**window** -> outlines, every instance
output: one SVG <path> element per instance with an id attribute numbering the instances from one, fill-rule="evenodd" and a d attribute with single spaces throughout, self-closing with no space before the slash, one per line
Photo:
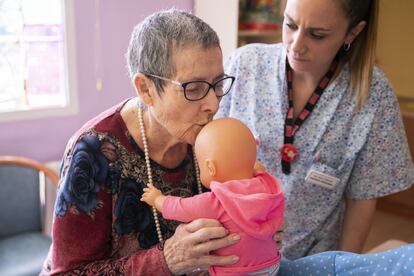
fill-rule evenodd
<path id="1" fill-rule="evenodd" d="M 1 0 L 0 5 L 0 121 L 41 117 L 72 113 L 76 111 L 74 64 L 75 59 L 73 46 L 74 42 L 73 19 L 73 0 Z"/>

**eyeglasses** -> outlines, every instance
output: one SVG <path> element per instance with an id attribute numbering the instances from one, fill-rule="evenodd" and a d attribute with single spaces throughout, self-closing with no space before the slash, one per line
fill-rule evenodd
<path id="1" fill-rule="evenodd" d="M 203 99 L 208 93 L 212 88 L 217 97 L 222 97 L 230 91 L 234 81 L 236 77 L 225 75 L 223 79 L 219 80 L 213 84 L 206 81 L 199 80 L 186 82 L 183 83 L 173 80 L 159 76 L 147 73 L 143 73 L 146 75 L 166 81 L 168 81 L 183 88 L 184 95 L 187 100 L 191 101 L 195 101 Z"/>

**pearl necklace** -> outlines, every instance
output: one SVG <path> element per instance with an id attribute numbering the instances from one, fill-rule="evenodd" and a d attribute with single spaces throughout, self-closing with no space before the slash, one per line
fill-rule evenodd
<path id="1" fill-rule="evenodd" d="M 144 148 L 144 152 L 147 171 L 148 181 L 149 184 L 153 185 L 152 170 L 150 165 L 150 161 L 147 140 L 145 132 L 143 116 L 141 107 L 138 107 L 138 117 L 141 136 Z M 156 230 L 157 234 L 160 244 L 163 244 L 164 241 L 162 235 L 161 228 L 156 208 L 152 206 L 152 211 L 156 227 Z M 195 167 L 197 183 L 198 193 L 201 195 L 202 191 L 199 168 L 194 150 L 194 146 L 193 149 L 193 155 Z"/>

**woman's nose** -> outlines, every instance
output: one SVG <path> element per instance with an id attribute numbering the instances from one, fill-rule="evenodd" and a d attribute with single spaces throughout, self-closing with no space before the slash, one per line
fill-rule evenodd
<path id="1" fill-rule="evenodd" d="M 213 114 L 214 114 L 218 111 L 220 99 L 217 97 L 215 91 L 211 87 L 204 99 L 201 99 L 204 101 L 203 106 L 204 110 Z"/>
<path id="2" fill-rule="evenodd" d="M 301 31 L 297 31 L 292 37 L 291 50 L 296 54 L 303 54 L 306 48 L 304 35 Z"/>

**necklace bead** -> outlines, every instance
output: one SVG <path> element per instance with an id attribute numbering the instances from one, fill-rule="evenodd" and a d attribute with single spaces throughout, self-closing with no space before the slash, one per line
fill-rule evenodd
<path id="1" fill-rule="evenodd" d="M 147 170 L 148 182 L 149 184 L 153 185 L 152 170 L 150 164 L 149 152 L 148 147 L 147 139 L 145 131 L 142 108 L 139 105 L 138 110 L 138 118 L 141 137 L 144 149 L 144 153 L 146 166 Z M 157 234 L 160 244 L 164 244 L 164 240 L 162 235 L 161 226 L 159 220 L 157 211 L 155 207 L 152 207 L 152 211 L 154 219 Z M 202 189 L 199 169 L 194 149 L 192 146 L 193 153 L 194 163 L 196 174 L 198 193 L 200 194 L 202 193 Z"/>

